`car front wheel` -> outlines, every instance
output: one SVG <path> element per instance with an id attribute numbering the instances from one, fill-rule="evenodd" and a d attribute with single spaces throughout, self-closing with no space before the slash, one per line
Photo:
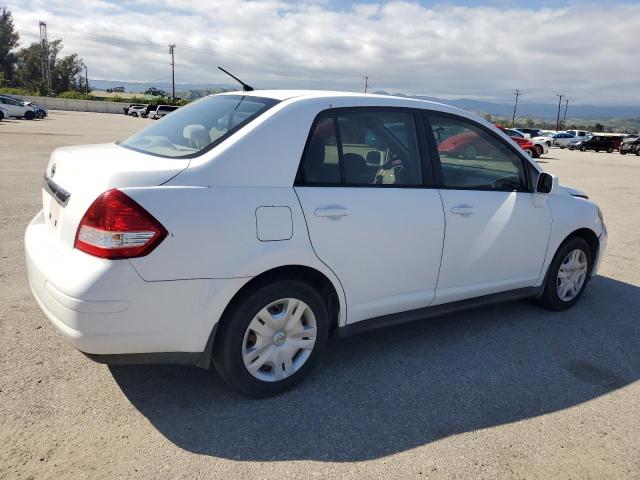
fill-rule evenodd
<path id="1" fill-rule="evenodd" d="M 302 380 L 318 361 L 328 338 L 329 318 L 326 303 L 313 286 L 301 280 L 283 280 L 259 285 L 230 307 L 230 311 L 225 313 L 215 337 L 213 355 L 213 364 L 223 380 L 245 394 L 256 397 L 264 397 L 278 394 L 290 388 Z"/>
<path id="2" fill-rule="evenodd" d="M 24 118 L 27 120 L 33 120 L 35 117 L 35 113 L 32 111 L 29 111 L 25 112 Z"/>
<path id="3" fill-rule="evenodd" d="M 574 237 L 561 246 L 554 258 L 549 268 L 543 292 L 540 298 L 542 305 L 549 309 L 558 311 L 567 309 L 574 305 L 583 294 L 591 272 L 593 259 L 590 246 L 583 238 Z"/>

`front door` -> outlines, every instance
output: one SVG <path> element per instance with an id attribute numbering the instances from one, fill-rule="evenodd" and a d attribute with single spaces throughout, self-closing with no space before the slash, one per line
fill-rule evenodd
<path id="1" fill-rule="evenodd" d="M 428 116 L 437 146 L 439 158 L 437 173 L 446 221 L 446 235 L 435 303 L 443 303 L 535 285 L 539 277 L 545 258 L 552 220 L 548 202 L 534 202 L 524 158 L 496 134 L 481 126 L 460 117 L 433 113 Z"/>
<path id="2" fill-rule="evenodd" d="M 299 198 L 306 219 L 313 248 L 320 260 L 335 272 L 345 291 L 348 323 L 379 316 L 428 306 L 434 299 L 444 235 L 444 222 L 442 205 L 438 191 L 423 184 L 426 169 L 421 159 L 415 117 L 411 111 L 388 109 L 336 109 L 321 115 L 314 123 L 295 190 Z"/>

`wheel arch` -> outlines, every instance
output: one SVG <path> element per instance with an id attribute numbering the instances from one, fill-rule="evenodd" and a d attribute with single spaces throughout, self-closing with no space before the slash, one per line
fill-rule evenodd
<path id="1" fill-rule="evenodd" d="M 329 314 L 330 326 L 330 335 L 339 327 L 343 299 L 340 294 L 341 286 L 336 286 L 330 278 L 318 269 L 305 265 L 293 264 L 274 267 L 257 275 L 240 287 L 227 304 L 211 332 L 204 351 L 196 365 L 202 368 L 209 368 L 217 329 L 228 318 L 229 314 L 249 291 L 262 285 L 282 279 L 296 279 L 308 282 L 320 292 L 326 303 Z"/>
<path id="2" fill-rule="evenodd" d="M 566 235 L 564 239 L 558 244 L 554 251 L 552 256 L 549 257 L 544 270 L 544 275 L 541 284 L 542 288 L 539 294 L 542 294 L 545 283 L 546 284 L 549 271 L 554 258 L 558 252 L 566 243 L 574 238 L 582 238 L 588 243 L 591 249 L 592 257 L 592 262 L 591 269 L 595 264 L 598 256 L 600 245 L 599 239 L 595 232 L 591 229 L 586 227 L 582 227 L 575 230 Z"/>

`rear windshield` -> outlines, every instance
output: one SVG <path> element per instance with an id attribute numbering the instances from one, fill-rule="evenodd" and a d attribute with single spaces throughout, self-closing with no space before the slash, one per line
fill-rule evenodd
<path id="1" fill-rule="evenodd" d="M 119 143 L 121 146 L 153 155 L 175 158 L 187 158 L 195 156 L 211 148 L 277 103 L 277 100 L 252 96 L 236 95 L 219 95 L 205 97 L 179 109 L 143 130 Z"/>

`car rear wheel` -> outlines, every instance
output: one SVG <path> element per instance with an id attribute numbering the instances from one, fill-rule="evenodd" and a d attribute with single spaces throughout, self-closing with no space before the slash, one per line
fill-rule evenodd
<path id="1" fill-rule="evenodd" d="M 27 120 L 33 120 L 35 117 L 35 113 L 32 111 L 27 111 L 26 113 L 25 111 L 24 118 Z"/>
<path id="2" fill-rule="evenodd" d="M 582 295 L 588 282 L 593 260 L 590 246 L 583 238 L 574 237 L 561 246 L 554 258 L 549 268 L 546 281 L 542 295 L 539 300 L 542 305 L 549 309 L 558 311 L 567 309 L 574 305 Z"/>
<path id="3" fill-rule="evenodd" d="M 539 145 L 535 145 L 535 148 L 539 157 L 540 156 L 543 154 L 543 147 Z"/>
<path id="4" fill-rule="evenodd" d="M 586 152 L 586 147 L 582 146 L 580 147 L 580 151 L 584 152 L 585 150 Z M 597 152 L 598 152 L 598 150 L 594 150 Z"/>
<path id="5" fill-rule="evenodd" d="M 305 378 L 321 356 L 328 337 L 329 319 L 326 304 L 313 286 L 301 280 L 283 280 L 258 285 L 231 307 L 222 320 L 214 341 L 213 363 L 220 376 L 229 384 L 247 395 L 258 397 L 264 397 L 278 394 L 290 388 Z"/>

